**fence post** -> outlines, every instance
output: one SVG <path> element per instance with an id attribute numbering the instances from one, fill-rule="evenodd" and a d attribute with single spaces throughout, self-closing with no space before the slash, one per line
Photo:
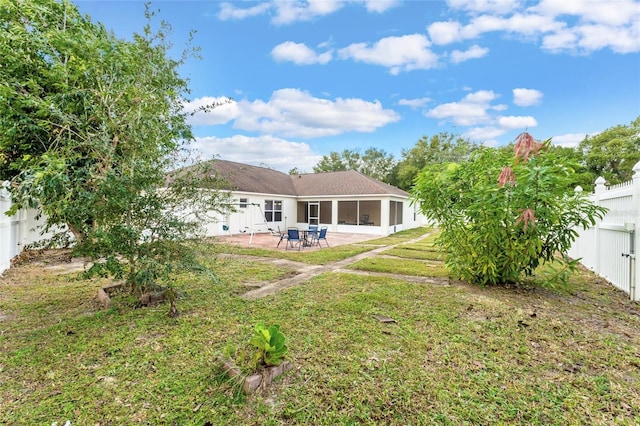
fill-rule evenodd
<path id="1" fill-rule="evenodd" d="M 0 274 L 5 270 L 9 268 L 13 253 L 12 222 L 11 217 L 5 215 L 5 211 L 11 207 L 10 195 L 6 189 L 4 183 L 0 189 Z"/>
<path id="2" fill-rule="evenodd" d="M 600 265 L 601 254 L 600 235 L 600 225 L 601 221 L 597 221 L 595 228 L 595 253 L 596 251 L 594 272 L 599 275 L 601 270 Z M 605 179 L 601 176 L 595 180 L 594 200 L 594 204 L 598 206 L 600 205 L 600 197 L 603 192 L 606 191 L 605 183 Z"/>
<path id="3" fill-rule="evenodd" d="M 640 165 L 640 161 L 634 165 L 633 170 L 632 182 L 633 194 L 632 199 L 633 201 L 631 214 L 634 218 L 634 231 L 632 235 L 632 261 L 630 270 L 631 278 L 630 298 L 634 301 L 640 301 L 640 263 L 637 258 L 640 247 Z"/>
<path id="4" fill-rule="evenodd" d="M 579 235 L 576 237 L 571 246 L 568 253 L 571 258 L 575 259 L 582 258 L 582 254 L 584 249 L 583 238 L 579 231 Z M 575 187 L 574 192 L 576 196 L 580 196 L 584 191 L 582 187 L 579 185 Z M 575 225 L 574 229 L 578 229 L 579 227 Z"/>

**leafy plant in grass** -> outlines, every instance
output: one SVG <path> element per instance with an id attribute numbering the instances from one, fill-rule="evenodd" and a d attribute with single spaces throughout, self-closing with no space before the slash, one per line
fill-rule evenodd
<path id="1" fill-rule="evenodd" d="M 272 325 L 268 328 L 262 323 L 258 323 L 255 328 L 255 333 L 249 342 L 257 348 L 256 359 L 259 364 L 269 366 L 276 366 L 281 364 L 287 352 L 286 339 L 283 333 L 279 332 L 280 325 Z"/>
<path id="2" fill-rule="evenodd" d="M 561 284 L 566 278 L 565 270 L 575 268 L 576 262 L 558 254 L 566 253 L 578 234 L 575 228 L 592 226 L 607 210 L 594 205 L 582 193 L 566 190 L 572 171 L 572 164 L 559 162 L 557 157 L 549 150 L 550 140 L 537 143 L 529 133 L 523 133 L 517 137 L 513 155 L 504 150 L 480 148 L 466 162 L 438 165 L 427 168 L 418 176 L 412 195 L 421 202 L 422 210 L 427 217 L 438 222 L 442 231 L 437 242 L 447 253 L 446 260 L 447 267 L 456 277 L 483 285 L 505 284 L 518 282 L 525 276 L 531 276 L 538 266 L 547 262 L 559 262 L 560 266 L 549 277 Z"/>

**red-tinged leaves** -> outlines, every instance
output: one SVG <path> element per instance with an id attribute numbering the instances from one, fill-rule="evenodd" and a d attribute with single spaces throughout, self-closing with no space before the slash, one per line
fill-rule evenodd
<path id="1" fill-rule="evenodd" d="M 516 221 L 516 225 L 521 224 L 523 225 L 523 230 L 526 231 L 530 225 L 532 229 L 535 225 L 535 215 L 533 211 L 529 208 L 526 209 L 522 211 L 522 212 Z"/>
<path id="2" fill-rule="evenodd" d="M 542 150 L 546 148 L 546 145 L 543 143 L 536 142 L 532 135 L 527 132 L 524 132 L 516 137 L 514 149 L 515 162 L 517 163 L 521 160 L 526 163 L 532 155 L 538 155 Z"/>
<path id="3" fill-rule="evenodd" d="M 509 185 L 510 186 L 515 185 L 516 182 L 514 173 L 512 168 L 508 166 L 503 168 L 498 179 L 498 185 L 501 187 L 505 185 Z"/>

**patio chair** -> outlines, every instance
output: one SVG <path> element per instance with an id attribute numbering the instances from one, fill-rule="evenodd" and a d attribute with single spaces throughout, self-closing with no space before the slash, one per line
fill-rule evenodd
<path id="1" fill-rule="evenodd" d="M 279 248 L 280 243 L 284 240 L 287 245 L 288 235 L 288 234 L 280 230 L 280 226 L 278 226 L 278 230 L 276 235 L 276 233 L 273 233 L 274 236 L 279 237 L 279 240 L 276 247 Z"/>
<path id="2" fill-rule="evenodd" d="M 324 241 L 328 248 L 329 246 L 326 237 L 327 232 L 329 228 L 325 226 L 321 228 L 319 233 L 314 236 L 312 241 L 312 245 L 317 245 L 320 247 L 322 247 L 320 243 L 322 241 Z"/>
<path id="3" fill-rule="evenodd" d="M 303 242 L 301 238 L 300 239 L 300 234 L 298 228 L 288 228 L 286 237 L 287 241 L 286 249 L 290 248 L 289 247 L 293 248 L 297 245 L 299 250 L 302 248 Z"/>
<path id="4" fill-rule="evenodd" d="M 307 232 L 308 237 L 312 239 L 316 236 L 318 235 L 318 225 L 309 225 L 308 234 Z"/>

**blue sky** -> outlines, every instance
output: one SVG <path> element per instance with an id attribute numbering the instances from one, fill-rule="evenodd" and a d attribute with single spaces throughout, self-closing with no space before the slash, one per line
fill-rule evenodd
<path id="1" fill-rule="evenodd" d="M 505 145 L 526 129 L 538 139 L 552 138 L 556 145 L 574 146 L 586 136 L 618 124 L 628 124 L 640 115 L 640 0 L 547 0 L 537 1 L 493 0 L 402 1 L 388 0 L 351 0 L 291 1 L 277 0 L 268 2 L 240 1 L 157 1 L 150 6 L 174 28 L 170 38 L 177 48 L 184 47 L 190 29 L 196 31 L 194 44 L 201 47 L 201 60 L 190 60 L 181 70 L 190 80 L 191 93 L 185 108 L 192 109 L 230 96 L 235 102 L 191 117 L 196 139 L 191 146 L 203 159 L 218 158 L 265 166 L 286 172 L 294 167 L 309 173 L 322 156 L 332 151 L 381 149 L 400 159 L 402 150 L 412 148 L 420 137 L 448 131 L 491 146 Z M 87 1 L 75 1 L 80 10 L 124 38 L 141 29 L 145 23 L 143 1 Z"/>

